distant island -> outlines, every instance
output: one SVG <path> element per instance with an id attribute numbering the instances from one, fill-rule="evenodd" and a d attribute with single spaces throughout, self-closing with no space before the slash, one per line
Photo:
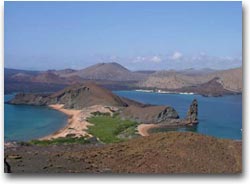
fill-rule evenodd
<path id="1" fill-rule="evenodd" d="M 200 94 L 204 96 L 217 96 L 241 94 L 242 92 L 242 67 L 228 70 L 222 70 L 200 69 L 202 70 L 191 69 L 176 71 L 172 70 L 168 71 L 131 71 L 119 64 L 114 62 L 112 63 L 101 63 L 79 70 L 68 69 L 62 70 L 32 71 L 9 69 L 5 68 L 5 93 L 21 92 L 47 92 L 49 91 L 54 92 L 74 84 L 80 84 L 89 81 L 93 81 L 106 88 L 112 90 L 151 90 L 156 92 L 161 91 L 166 91 L 174 93 L 189 93 Z"/>

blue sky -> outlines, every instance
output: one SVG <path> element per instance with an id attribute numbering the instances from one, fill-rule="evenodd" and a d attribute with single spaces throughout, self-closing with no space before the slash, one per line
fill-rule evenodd
<path id="1" fill-rule="evenodd" d="M 5 67 L 14 68 L 39 70 L 73 68 L 78 69 L 100 62 L 118 62 L 132 70 L 169 69 L 202 68 L 207 67 L 220 69 L 241 66 L 242 60 L 242 11 L 241 2 L 5 2 L 4 16 L 5 36 Z"/>

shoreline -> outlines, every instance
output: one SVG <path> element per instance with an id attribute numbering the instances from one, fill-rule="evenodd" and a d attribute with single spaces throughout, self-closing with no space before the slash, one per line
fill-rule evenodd
<path id="1" fill-rule="evenodd" d="M 160 90 L 160 89 L 155 91 L 155 90 L 138 89 L 137 89 L 133 91 L 139 92 L 150 93 L 165 94 L 176 94 L 191 95 L 199 95 L 198 93 L 192 92 L 184 92 L 170 91 Z"/>
<path id="2" fill-rule="evenodd" d="M 92 106 L 88 108 L 84 108 L 83 110 L 65 109 L 63 108 L 64 104 L 56 104 L 54 105 L 49 105 L 49 107 L 53 109 L 61 112 L 67 115 L 68 117 L 68 122 L 64 127 L 53 133 L 44 137 L 38 139 L 41 140 L 49 140 L 61 137 L 67 137 L 67 135 L 74 134 L 76 138 L 77 137 L 81 137 L 85 136 L 92 137 L 92 135 L 87 132 L 88 128 L 88 126 L 92 126 L 92 124 L 85 120 L 93 114 L 90 113 L 98 111 L 103 112 L 107 112 L 112 113 L 109 108 L 111 107 L 105 107 L 98 105 Z M 141 136 L 148 136 L 150 135 L 148 131 L 153 128 L 156 128 L 160 126 L 156 124 L 141 124 L 137 126 L 138 134 Z"/>
<path id="3" fill-rule="evenodd" d="M 38 139 L 41 140 L 49 140 L 58 138 L 63 137 L 68 137 L 66 136 L 73 137 L 93 137 L 92 135 L 87 132 L 88 128 L 88 126 L 92 126 L 92 124 L 87 121 L 87 118 L 91 117 L 93 112 L 97 112 L 98 111 L 102 113 L 112 113 L 114 112 L 110 111 L 114 109 L 114 107 L 108 107 L 100 105 L 96 105 L 84 108 L 82 110 L 68 109 L 63 108 L 64 104 L 55 104 L 53 105 L 49 105 L 48 107 L 61 112 L 67 115 L 68 117 L 68 123 L 63 127 L 57 131 L 49 135 L 48 135 Z"/>
<path id="4" fill-rule="evenodd" d="M 139 124 L 141 125 L 137 125 L 139 126 L 137 127 L 139 135 L 144 136 L 149 136 L 150 135 L 149 132 L 150 129 L 160 127 L 156 124 Z"/>
<path id="5" fill-rule="evenodd" d="M 38 139 L 41 140 L 48 140 L 57 138 L 62 137 L 66 137 L 66 136 L 71 134 L 71 135 L 75 134 L 76 137 L 79 137 L 89 135 L 85 130 L 87 130 L 87 126 L 89 125 L 87 121 L 81 121 L 81 110 L 68 109 L 64 109 L 63 106 L 65 105 L 61 104 L 57 104 L 53 105 L 49 105 L 48 107 L 61 112 L 67 115 L 68 117 L 67 124 L 63 127 L 57 131 L 51 134 L 41 138 Z M 80 128 L 82 128 L 81 130 L 80 132 Z"/>
<path id="6" fill-rule="evenodd" d="M 156 90 L 142 89 L 136 89 L 131 91 L 139 92 L 148 93 L 165 94 L 169 94 L 186 95 L 199 95 L 205 97 L 220 97 L 229 96 L 242 95 L 242 92 L 240 92 L 230 91 L 233 93 L 229 94 L 216 95 L 212 94 L 206 94 L 195 92 L 184 92 L 172 91 L 158 90 L 154 91 Z"/>

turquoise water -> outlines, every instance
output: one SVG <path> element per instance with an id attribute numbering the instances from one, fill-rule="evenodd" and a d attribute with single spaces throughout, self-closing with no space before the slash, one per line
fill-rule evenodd
<path id="1" fill-rule="evenodd" d="M 55 110 L 51 109 L 47 107 L 34 106 L 24 105 L 16 105 L 4 104 L 4 141 L 25 141 L 43 137 L 52 133 L 53 133 L 66 125 L 67 121 L 67 116 Z M 11 99 L 14 95 L 5 95 L 3 100 L 7 101 Z"/>
<path id="2" fill-rule="evenodd" d="M 175 108 L 179 114 L 181 118 L 185 117 L 189 106 L 195 97 L 198 101 L 198 113 L 199 123 L 196 127 L 188 128 L 168 129 L 162 130 L 165 131 L 173 130 L 180 131 L 192 131 L 221 138 L 237 139 L 240 140 L 242 139 L 242 96 L 240 95 L 217 97 L 204 97 L 200 95 L 169 94 L 149 93 L 145 92 L 129 91 L 115 91 L 116 95 L 122 96 L 139 101 L 145 103 L 153 104 L 158 105 L 169 105 Z"/>

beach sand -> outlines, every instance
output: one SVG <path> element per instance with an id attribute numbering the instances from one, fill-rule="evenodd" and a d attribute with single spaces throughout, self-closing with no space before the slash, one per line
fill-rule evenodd
<path id="1" fill-rule="evenodd" d="M 92 135 L 91 135 L 87 132 L 88 126 L 89 126 L 93 125 L 87 121 L 87 118 L 91 117 L 93 112 L 97 112 L 98 111 L 102 113 L 107 113 L 108 111 L 111 115 L 112 113 L 113 112 L 109 109 L 116 110 L 114 107 L 108 107 L 100 105 L 96 105 L 89 107 L 83 108 L 82 110 L 66 109 L 63 108 L 63 104 L 57 104 L 53 105 L 49 105 L 49 107 L 62 112 L 69 116 L 68 122 L 66 126 L 58 131 L 50 135 L 44 137 L 39 140 L 46 140 L 69 136 L 77 137 L 81 137 L 85 136 L 92 137 Z"/>
<path id="2" fill-rule="evenodd" d="M 98 111 L 102 113 L 107 113 L 107 112 L 111 114 L 114 113 L 111 111 L 115 111 L 118 109 L 115 107 L 109 107 L 100 105 L 96 105 L 89 107 L 84 108 L 81 110 L 69 109 L 65 109 L 63 104 L 56 104 L 54 105 L 49 105 L 49 107 L 59 111 L 69 116 L 68 122 L 66 126 L 54 133 L 50 135 L 49 135 L 39 139 L 42 140 L 48 140 L 57 138 L 61 137 L 65 137 L 71 135 L 74 137 L 84 137 L 82 136 L 92 137 L 92 135 L 87 132 L 88 128 L 88 126 L 92 126 L 92 124 L 87 121 L 87 118 L 91 117 L 93 112 L 97 112 Z M 149 129 L 158 127 L 158 125 L 154 124 L 140 124 L 138 127 L 138 133 L 142 136 L 149 136 L 149 132 L 148 134 Z"/>
<path id="3" fill-rule="evenodd" d="M 140 124 L 138 127 L 138 133 L 142 136 L 149 136 L 149 132 L 148 134 L 149 129 L 159 127 L 155 124 Z"/>

